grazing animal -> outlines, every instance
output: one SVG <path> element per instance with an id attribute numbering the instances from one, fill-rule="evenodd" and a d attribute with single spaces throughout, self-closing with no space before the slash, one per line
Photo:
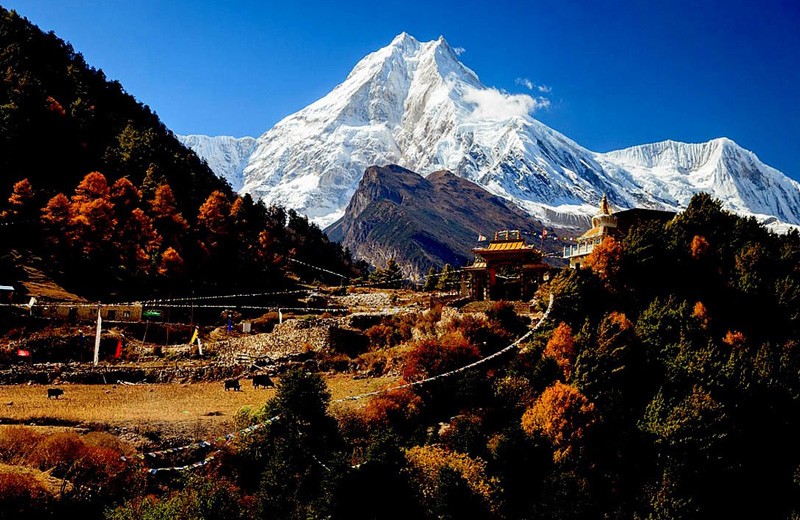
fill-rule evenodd
<path id="1" fill-rule="evenodd" d="M 54 388 L 49 388 L 47 391 L 47 395 L 48 399 L 54 398 L 58 399 L 60 396 L 64 394 L 64 392 L 62 389 Z"/>
<path id="2" fill-rule="evenodd" d="M 235 391 L 240 391 L 240 385 L 238 380 L 236 379 L 227 379 L 224 383 L 224 387 L 225 391 L 231 390 L 231 389 Z"/>
<path id="3" fill-rule="evenodd" d="M 274 383 L 268 375 L 264 374 L 262 375 L 254 375 L 252 379 L 253 388 L 257 388 L 261 387 L 266 388 L 274 387 Z"/>

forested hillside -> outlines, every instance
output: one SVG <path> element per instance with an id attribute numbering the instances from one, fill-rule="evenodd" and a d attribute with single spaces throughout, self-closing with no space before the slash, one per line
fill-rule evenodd
<path id="1" fill-rule="evenodd" d="M 51 33 L 46 34 L 13 12 L 0 8 L 0 66 L 3 76 L 0 86 L 0 210 L 3 216 L 1 229 L 6 281 L 13 276 L 8 253 L 13 249 L 43 257 L 48 272 L 75 291 L 101 295 L 114 291 L 139 289 L 142 293 L 157 287 L 175 288 L 274 283 L 282 280 L 288 255 L 319 255 L 321 265 L 346 272 L 351 269 L 349 255 L 301 216 L 236 196 L 194 153 L 184 148 L 151 110 L 124 91 L 119 82 L 107 80 L 103 72 L 87 65 L 80 53 Z"/>
<path id="2" fill-rule="evenodd" d="M 454 519 L 713 518 L 794 518 L 800 511 L 797 477 L 800 466 L 800 343 L 799 235 L 775 236 L 755 223 L 722 211 L 717 200 L 696 195 L 687 210 L 668 223 L 644 225 L 595 249 L 585 270 L 565 269 L 540 291 L 543 306 L 553 293 L 551 312 L 532 336 L 485 364 L 459 370 L 502 349 L 528 329 L 509 304 L 497 302 L 483 314 L 431 311 L 391 315 L 365 332 L 370 341 L 367 352 L 322 356 L 318 360 L 368 367 L 372 373 L 399 373 L 406 387 L 363 395 L 367 404 L 348 406 L 349 398 L 333 400 L 321 376 L 299 368 L 281 376 L 276 395 L 260 409 L 245 408 L 238 414 L 236 439 L 203 461 L 203 453 L 177 457 L 172 464 L 203 463 L 185 473 L 153 470 L 161 489 L 149 496 L 140 491 L 106 497 L 106 518 L 225 517 L 371 519 L 404 518 Z M 143 463 L 170 465 L 170 459 Z"/>

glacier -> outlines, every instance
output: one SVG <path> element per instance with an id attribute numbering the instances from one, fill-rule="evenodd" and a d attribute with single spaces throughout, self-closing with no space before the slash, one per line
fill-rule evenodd
<path id="1" fill-rule="evenodd" d="M 698 144 L 665 141 L 604 153 L 590 151 L 530 115 L 540 101 L 523 94 L 510 94 L 483 85 L 475 72 L 464 65 L 443 37 L 423 43 L 403 32 L 387 46 L 370 54 L 357 63 L 345 80 L 327 95 L 280 121 L 254 141 L 239 142 L 228 138 L 185 136 L 184 143 L 204 158 L 215 172 L 229 180 L 234 188 L 266 202 L 296 209 L 324 228 L 341 217 L 367 166 L 395 164 L 417 172 L 451 171 L 518 205 L 536 218 L 556 227 L 577 228 L 584 226 L 604 193 L 616 208 L 644 207 L 656 209 L 681 210 L 695 193 L 707 192 L 720 199 L 726 209 L 751 216 L 779 231 L 800 224 L 800 184 L 761 162 L 755 155 L 725 137 Z"/>
<path id="2" fill-rule="evenodd" d="M 204 160 L 216 175 L 228 181 L 232 188 L 237 192 L 242 189 L 244 182 L 244 170 L 256 146 L 256 139 L 248 136 L 238 138 L 230 136 L 182 135 L 177 135 L 178 140 L 185 146 L 193 150 L 200 158 Z"/>

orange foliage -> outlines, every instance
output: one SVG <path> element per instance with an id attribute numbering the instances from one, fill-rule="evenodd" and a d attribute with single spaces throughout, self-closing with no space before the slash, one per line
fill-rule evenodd
<path id="1" fill-rule="evenodd" d="M 619 329 L 619 332 L 622 332 L 632 330 L 634 326 L 632 322 L 628 319 L 624 313 L 613 311 L 608 316 L 608 320 Z"/>
<path id="2" fill-rule="evenodd" d="M 418 341 L 406 358 L 406 364 L 403 370 L 403 377 L 407 380 L 412 381 L 443 373 L 459 367 L 477 359 L 480 354 L 477 348 L 473 345 L 459 332 L 444 334 L 440 339 L 429 338 Z"/>
<path id="3" fill-rule="evenodd" d="M 743 333 L 739 331 L 733 331 L 729 330 L 723 339 L 723 343 L 733 348 L 739 348 L 743 346 L 746 340 L 746 339 Z"/>
<path id="4" fill-rule="evenodd" d="M 42 512 L 44 503 L 48 497 L 48 492 L 44 485 L 32 474 L 0 469 L 0 518 L 7 514 L 9 518 L 20 518 L 24 517 L 37 518 Z"/>
<path id="5" fill-rule="evenodd" d="M 693 259 L 697 260 L 704 256 L 708 252 L 710 245 L 705 237 L 699 235 L 695 235 L 692 240 L 690 252 Z"/>
<path id="6" fill-rule="evenodd" d="M 564 372 L 565 378 L 569 378 L 572 371 L 576 356 L 575 347 L 575 342 L 573 337 L 571 328 L 566 323 L 561 322 L 554 331 L 543 352 L 544 356 L 554 358 L 559 366 Z"/>
<path id="7" fill-rule="evenodd" d="M 63 230 L 67 224 L 69 216 L 69 199 L 63 193 L 59 193 L 50 199 L 47 204 L 42 210 L 42 222 L 45 226 L 55 230 Z"/>
<path id="8" fill-rule="evenodd" d="M 614 238 L 609 236 L 603 239 L 601 243 L 595 247 L 586 259 L 584 266 L 596 273 L 599 277 L 605 281 L 613 280 L 618 276 L 622 254 L 622 247 Z"/>
<path id="9" fill-rule="evenodd" d="M 84 254 L 90 255 L 108 245 L 112 238 L 115 224 L 113 212 L 113 205 L 107 198 L 98 198 L 84 202 L 73 202 L 70 207 L 70 218 L 69 222 L 71 239 L 80 246 Z"/>
<path id="10" fill-rule="evenodd" d="M 128 178 L 124 177 L 117 180 L 110 188 L 110 197 L 118 213 L 123 215 L 128 214 L 137 206 L 141 198 L 141 193 Z"/>
<path id="11" fill-rule="evenodd" d="M 244 199 L 238 196 L 231 205 L 230 210 L 230 216 L 237 225 L 244 225 L 246 222 L 246 214 L 245 210 Z"/>
<path id="12" fill-rule="evenodd" d="M 72 198 L 73 202 L 84 202 L 95 199 L 102 198 L 108 198 L 110 195 L 110 189 L 108 185 L 106 177 L 101 172 L 91 172 L 82 179 L 75 190 L 75 194 Z"/>
<path id="13" fill-rule="evenodd" d="M 168 184 L 162 184 L 155 190 L 154 197 L 150 204 L 155 224 L 160 233 L 163 237 L 166 244 L 178 249 L 178 242 L 181 235 L 187 231 L 189 226 L 185 219 L 177 209 L 176 201 L 173 192 Z"/>
<path id="14" fill-rule="evenodd" d="M 394 428 L 402 427 L 410 422 L 419 415 L 422 403 L 421 398 L 408 388 L 404 388 L 383 393 L 371 398 L 364 411 L 364 417 L 367 423 L 374 426 L 388 426 Z"/>
<path id="15" fill-rule="evenodd" d="M 158 273 L 163 276 L 172 276 L 181 274 L 184 269 L 184 261 L 178 252 L 174 248 L 170 247 L 161 254 L 161 261 L 158 268 Z"/>
<path id="16" fill-rule="evenodd" d="M 522 426 L 524 431 L 530 435 L 538 432 L 551 441 L 555 449 L 554 454 L 554 460 L 561 461 L 571 453 L 576 445 L 583 437 L 588 429 L 595 422 L 595 407 L 577 388 L 560 382 L 556 382 L 545 390 L 533 405 L 522 415 Z"/>
<path id="17" fill-rule="evenodd" d="M 427 445 L 425 446 L 416 446 L 406 450 L 405 454 L 411 478 L 424 497 L 430 499 L 436 496 L 438 476 L 442 469 L 449 468 L 461 476 L 473 493 L 484 501 L 491 510 L 495 507 L 494 500 L 498 490 L 499 480 L 495 477 L 487 477 L 486 463 L 479 458 L 473 458 L 466 454 L 450 451 L 437 445 Z"/>
<path id="18" fill-rule="evenodd" d="M 135 477 L 132 473 L 133 469 L 129 464 L 120 459 L 121 452 L 111 448 L 99 446 L 91 446 L 83 444 L 78 456 L 73 462 L 69 477 L 74 487 L 73 492 L 77 494 L 89 494 L 101 488 L 105 494 L 116 495 L 123 494 L 131 481 Z"/>
<path id="19" fill-rule="evenodd" d="M 198 224 L 206 228 L 212 235 L 222 235 L 227 232 L 230 221 L 231 205 L 224 193 L 218 190 L 211 193 L 199 209 L 198 218 Z"/>
<path id="20" fill-rule="evenodd" d="M 136 467 L 120 459 L 122 455 L 131 451 L 121 441 L 112 435 L 100 433 L 92 433 L 82 437 L 72 432 L 61 432 L 48 435 L 43 435 L 24 427 L 5 429 L 0 436 L 0 453 L 2 460 L 16 464 L 34 467 L 70 482 L 70 495 L 93 499 L 100 495 L 121 496 L 132 491 L 133 486 L 144 483 L 144 478 Z M 19 490 L 26 489 L 24 481 L 4 480 L 5 476 L 0 468 L 0 500 Z M 3 489 L 8 485 L 12 489 Z"/>
<path id="21" fill-rule="evenodd" d="M 707 309 L 702 302 L 697 301 L 694 306 L 692 316 L 698 320 L 702 325 L 703 327 L 707 327 L 710 320 Z"/>
<path id="22" fill-rule="evenodd" d="M 27 178 L 21 180 L 14 184 L 12 194 L 8 200 L 10 208 L 10 213 L 15 216 L 20 215 L 26 206 L 34 196 L 34 192 L 31 184 Z"/>
<path id="23" fill-rule="evenodd" d="M 83 444 L 78 435 L 74 433 L 61 432 L 49 436 L 39 443 L 34 451 L 29 458 L 29 462 L 40 470 L 47 471 L 52 470 L 54 476 L 63 477 L 75 460 L 79 457 Z"/>
<path id="24" fill-rule="evenodd" d="M 54 113 L 61 117 L 66 117 L 66 112 L 62 105 L 52 96 L 47 96 L 47 108 L 49 111 Z"/>
<path id="25" fill-rule="evenodd" d="M 139 208 L 134 208 L 125 222 L 120 223 L 119 238 L 119 254 L 124 264 L 141 271 L 146 272 L 150 264 L 151 259 L 156 254 L 161 243 L 161 238 L 155 230 L 152 219 Z"/>
<path id="26" fill-rule="evenodd" d="M 14 426 L 3 429 L 0 435 L 0 461 L 6 463 L 13 464 L 17 464 L 25 460 L 34 450 L 37 444 L 42 440 L 43 436 L 35 431 L 29 428 L 21 426 Z"/>
<path id="27" fill-rule="evenodd" d="M 88 256 L 108 246 L 112 238 L 115 225 L 113 205 L 110 199 L 110 189 L 104 175 L 98 172 L 91 172 L 85 176 L 76 189 L 71 201 L 69 212 L 69 232 L 71 241 L 80 247 L 82 253 Z"/>

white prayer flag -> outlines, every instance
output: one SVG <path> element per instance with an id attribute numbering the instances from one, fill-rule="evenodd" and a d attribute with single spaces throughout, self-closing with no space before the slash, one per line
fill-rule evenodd
<path id="1" fill-rule="evenodd" d="M 98 306 L 97 318 L 96 335 L 94 353 L 93 363 L 96 367 L 99 361 L 99 352 L 101 335 L 102 327 L 102 320 L 100 312 L 100 308 Z"/>

